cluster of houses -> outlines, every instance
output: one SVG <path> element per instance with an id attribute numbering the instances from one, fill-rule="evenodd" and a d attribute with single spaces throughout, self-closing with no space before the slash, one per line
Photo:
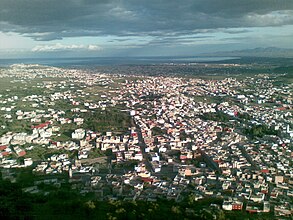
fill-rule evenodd
<path id="1" fill-rule="evenodd" d="M 222 208 L 227 211 L 242 210 L 249 212 L 267 212 L 274 211 L 275 215 L 292 216 L 293 175 L 292 160 L 293 155 L 292 146 L 292 86 L 288 85 L 274 86 L 274 79 L 266 75 L 259 75 L 254 78 L 248 77 L 243 80 L 228 78 L 221 80 L 209 80 L 174 77 L 153 77 L 141 76 L 134 79 L 126 76 L 114 76 L 89 73 L 79 70 L 65 70 L 58 68 L 17 65 L 2 73 L 1 77 L 17 77 L 23 80 L 36 77 L 66 78 L 66 80 L 47 81 L 39 86 L 48 89 L 48 95 L 31 95 L 23 97 L 0 96 L 0 111 L 4 112 L 5 121 L 28 121 L 33 124 L 30 133 L 9 131 L 0 137 L 0 166 L 4 168 L 31 166 L 35 162 L 33 170 L 35 174 L 49 174 L 68 173 L 72 188 L 79 189 L 81 193 L 94 192 L 101 199 L 149 200 L 154 201 L 159 198 L 182 200 L 186 194 L 192 195 L 195 200 L 212 197 L 223 198 Z M 102 110 L 118 104 L 123 105 L 134 122 L 124 134 L 115 134 L 110 131 L 103 134 L 84 127 L 84 118 L 80 115 Z M 244 129 L 255 124 L 259 126 L 263 124 L 280 132 L 279 136 L 267 135 L 253 139 L 244 133 Z M 37 146 L 60 151 L 40 162 L 33 161 L 26 153 Z M 108 91 L 112 98 L 107 98 L 108 94 L 97 94 L 101 99 L 96 101 L 88 100 L 92 94 L 86 90 L 97 84 L 108 88 L 117 78 L 118 87 Z M 96 150 L 109 157 L 102 162 L 108 164 L 108 173 L 101 173 L 95 159 L 90 156 Z M 55 137 L 62 135 L 62 126 L 73 123 L 76 129 L 71 132 L 70 141 L 54 141 Z M 15 106 L 18 101 L 31 103 L 32 111 L 23 110 Z M 69 105 L 68 109 L 60 109 L 54 104 L 61 100 Z M 116 165 L 121 167 L 133 161 L 131 169 L 115 170 Z M 60 150 L 70 152 L 78 152 L 73 158 Z M 15 158 L 24 157 L 25 161 L 20 165 Z M 216 117 L 220 114 L 225 116 L 225 121 Z M 249 118 L 244 120 L 240 116 L 249 114 Z M 67 117 L 68 111 L 73 117 Z"/>
<path id="2" fill-rule="evenodd" d="M 249 201 L 246 207 L 247 212 L 267 212 L 273 209 L 277 215 L 290 215 L 293 209 L 289 205 L 291 200 L 293 171 L 292 166 L 292 133 L 290 126 L 292 119 L 290 101 L 292 97 L 292 87 L 285 85 L 281 88 L 272 85 L 272 80 L 266 75 L 260 75 L 258 80 L 246 80 L 241 83 L 233 79 L 228 79 L 216 82 L 212 81 L 197 80 L 191 85 L 184 79 L 154 78 L 133 82 L 127 85 L 127 94 L 132 98 L 126 105 L 133 109 L 131 113 L 140 129 L 146 146 L 144 150 L 151 165 L 147 173 L 161 172 L 166 164 L 170 166 L 178 163 L 180 168 L 173 181 L 177 180 L 178 175 L 182 175 L 181 180 L 188 182 L 193 181 L 198 185 L 195 194 L 202 197 L 209 196 L 220 196 L 226 199 L 222 207 L 227 210 L 244 210 L 243 201 Z M 253 143 L 240 129 L 251 124 L 250 123 L 263 124 L 281 132 L 280 136 L 266 136 Z M 229 97 L 231 101 L 219 103 L 197 102 L 189 95 L 197 95 L 208 94 L 212 96 Z M 228 123 L 204 120 L 201 116 L 207 113 L 216 113 L 220 111 L 231 117 Z M 190 162 L 198 157 L 205 161 L 198 166 L 202 169 L 207 165 L 214 170 L 208 174 L 204 172 L 200 177 L 196 167 L 190 166 Z M 237 117 L 242 114 L 247 114 L 252 118 L 246 125 Z M 266 96 L 270 101 L 271 107 L 260 103 L 259 99 Z M 249 84 L 254 95 L 240 94 L 247 88 Z M 283 192 L 276 195 L 271 196 L 271 189 Z M 223 186 L 221 190 L 214 186 L 219 183 Z M 160 130 L 160 134 L 151 134 L 156 130 Z M 284 97 L 284 101 L 277 100 L 279 96 Z M 179 192 L 183 189 L 175 187 L 175 191 Z M 152 165 L 156 161 L 157 166 Z"/>

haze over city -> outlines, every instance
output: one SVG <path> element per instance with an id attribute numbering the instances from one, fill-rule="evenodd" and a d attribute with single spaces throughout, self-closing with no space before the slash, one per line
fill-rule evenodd
<path id="1" fill-rule="evenodd" d="M 130 0 L 89 1 L 83 0 L 65 0 L 61 1 L 53 0 L 0 0 L 0 58 L 10 58 L 41 57 L 45 58 L 56 57 L 141 56 L 190 56 L 221 51 L 228 51 L 248 49 L 263 47 L 293 48 L 292 44 L 293 26 L 293 0 L 260 0 L 256 1 L 252 0 L 241 1 L 229 0 L 188 0 L 184 1 L 168 0 L 144 0 L 140 1 Z"/>

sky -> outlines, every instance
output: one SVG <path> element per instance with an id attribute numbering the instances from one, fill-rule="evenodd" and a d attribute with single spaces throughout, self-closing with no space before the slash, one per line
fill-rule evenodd
<path id="1" fill-rule="evenodd" d="M 191 56 L 203 53 L 249 49 L 261 47 L 293 48 L 293 0 L 0 0 L 0 58 L 30 58 L 39 57 L 43 58 L 60 57 L 77 57 L 162 56 Z"/>

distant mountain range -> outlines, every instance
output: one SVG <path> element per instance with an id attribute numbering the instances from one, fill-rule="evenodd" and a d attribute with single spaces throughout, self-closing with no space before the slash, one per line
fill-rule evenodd
<path id="1" fill-rule="evenodd" d="M 259 48 L 240 50 L 230 51 L 226 51 L 218 52 L 210 54 L 203 54 L 203 56 L 221 56 L 240 57 L 272 57 L 289 58 L 293 58 L 293 49 L 289 49 L 272 47 L 267 47 L 269 48 Z"/>

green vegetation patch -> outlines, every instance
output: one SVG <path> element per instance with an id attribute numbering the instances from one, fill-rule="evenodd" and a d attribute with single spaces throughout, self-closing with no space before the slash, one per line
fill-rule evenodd
<path id="1" fill-rule="evenodd" d="M 128 129 L 131 125 L 131 118 L 128 112 L 129 111 L 122 111 L 118 108 L 107 108 L 106 110 L 102 111 L 96 111 L 88 113 L 83 116 L 84 120 L 84 128 L 92 130 L 98 132 L 104 132 L 108 131 L 119 132 L 124 132 L 128 130 Z"/>
<path id="2" fill-rule="evenodd" d="M 205 113 L 199 117 L 204 120 L 208 120 L 222 122 L 228 122 L 230 120 L 236 119 L 235 118 L 223 112 L 219 111 L 218 111 L 214 113 Z"/>
<path id="3" fill-rule="evenodd" d="M 249 136 L 253 138 L 256 137 L 263 137 L 265 135 L 276 135 L 276 136 L 280 135 L 280 131 L 279 130 L 275 130 L 274 128 L 266 126 L 267 125 L 254 125 L 248 128 L 244 129 L 244 133 Z"/>

